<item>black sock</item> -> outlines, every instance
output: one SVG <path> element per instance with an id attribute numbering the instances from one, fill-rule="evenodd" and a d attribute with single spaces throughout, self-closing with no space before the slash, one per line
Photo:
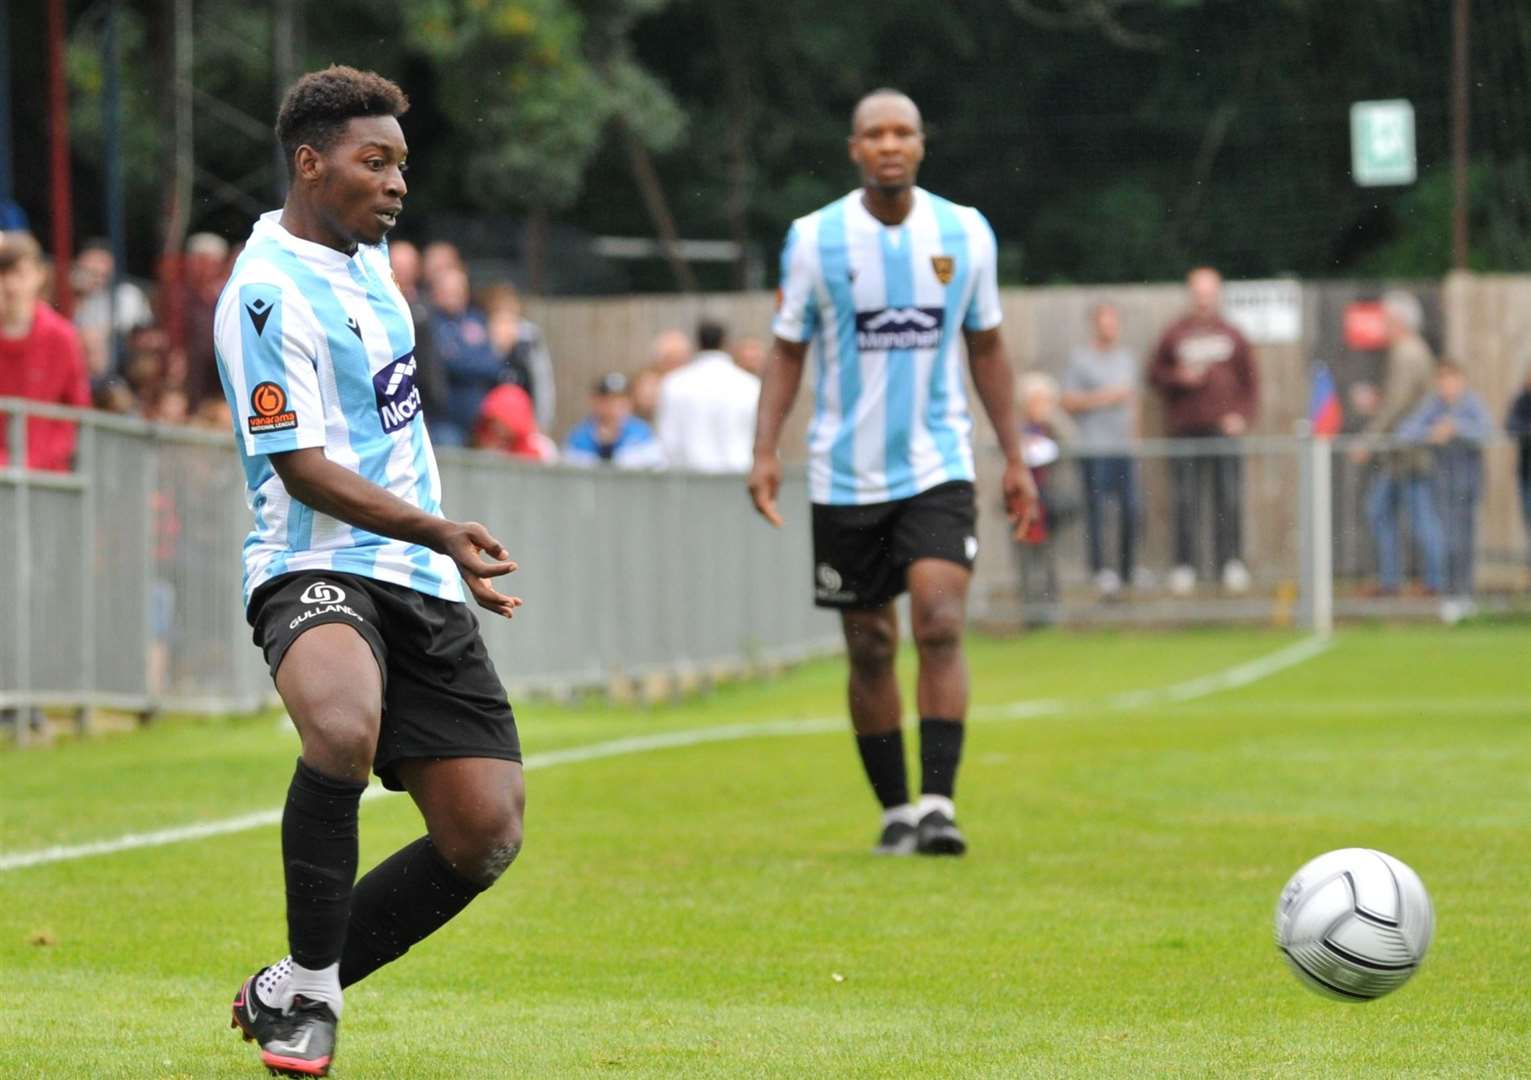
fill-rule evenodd
<path id="1" fill-rule="evenodd" d="M 400 849 L 362 877 L 356 884 L 339 975 L 342 987 L 350 986 L 383 965 L 396 959 L 463 910 L 484 887 L 460 877 L 425 836 Z"/>
<path id="2" fill-rule="evenodd" d="M 902 732 L 899 728 L 891 732 L 871 735 L 857 735 L 857 744 L 865 771 L 877 798 L 885 809 L 904 804 L 909 801 Z"/>
<path id="3" fill-rule="evenodd" d="M 289 790 L 282 820 L 282 848 L 285 872 L 289 947 L 295 963 L 311 969 L 322 969 L 338 961 L 344 941 L 358 859 L 358 802 L 367 784 L 324 776 L 299 759 Z"/>
<path id="4" fill-rule="evenodd" d="M 962 721 L 936 718 L 923 718 L 920 723 L 921 743 L 922 793 L 953 798 L 958 768 L 961 757 L 965 726 Z"/>

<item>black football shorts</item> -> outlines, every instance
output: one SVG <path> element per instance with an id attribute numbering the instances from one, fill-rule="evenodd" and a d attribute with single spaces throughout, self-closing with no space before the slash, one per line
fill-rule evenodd
<path id="1" fill-rule="evenodd" d="M 521 761 L 521 750 L 513 712 L 481 638 L 476 617 L 466 604 L 439 599 L 409 588 L 356 575 L 326 571 L 300 571 L 277 577 L 257 588 L 247 612 L 256 644 L 262 648 L 274 679 L 287 650 L 305 630 L 328 623 L 351 625 L 370 646 L 383 677 L 383 716 L 373 770 L 391 790 L 403 790 L 394 767 L 400 760 L 479 757 Z"/>
<path id="2" fill-rule="evenodd" d="M 907 568 L 918 559 L 937 558 L 971 569 L 977 554 L 975 488 L 970 481 L 949 481 L 906 499 L 867 505 L 812 505 L 815 602 L 818 607 L 855 610 L 880 608 L 906 590 Z"/>

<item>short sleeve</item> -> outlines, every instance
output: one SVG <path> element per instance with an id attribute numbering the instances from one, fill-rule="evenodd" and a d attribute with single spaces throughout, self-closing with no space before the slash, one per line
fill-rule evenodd
<path id="1" fill-rule="evenodd" d="M 221 300 L 214 324 L 215 350 L 226 381 L 226 393 L 248 455 L 266 455 L 325 445 L 325 425 L 317 369 L 319 334 L 310 315 L 296 308 L 281 285 L 264 282 L 231 283 Z"/>
<path id="2" fill-rule="evenodd" d="M 1002 320 L 997 281 L 997 242 L 991 227 L 982 214 L 973 210 L 974 223 L 971 229 L 974 282 L 973 294 L 963 321 L 964 329 L 975 332 L 990 330 L 999 326 Z"/>
<path id="3" fill-rule="evenodd" d="M 811 243 L 804 239 L 800 225 L 795 222 L 789 230 L 783 247 L 777 310 L 772 326 L 772 333 L 780 339 L 799 343 L 809 341 L 818 330 L 819 317 L 815 288 L 816 269 Z"/>

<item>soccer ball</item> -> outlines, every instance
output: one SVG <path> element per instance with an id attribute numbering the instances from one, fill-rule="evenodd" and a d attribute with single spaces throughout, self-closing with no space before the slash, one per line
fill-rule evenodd
<path id="1" fill-rule="evenodd" d="M 1398 988 L 1418 970 L 1432 938 L 1434 926 L 1433 906 L 1421 880 L 1406 864 L 1380 851 L 1348 847 L 1321 855 L 1299 868 L 1281 892 L 1275 915 L 1276 944 L 1300 980 L 1320 994 L 1346 1001 L 1373 1000 Z"/>

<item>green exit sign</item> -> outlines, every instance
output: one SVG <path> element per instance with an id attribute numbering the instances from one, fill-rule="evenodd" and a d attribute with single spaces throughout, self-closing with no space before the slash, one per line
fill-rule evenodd
<path id="1" fill-rule="evenodd" d="M 1413 107 L 1408 100 L 1394 100 L 1355 102 L 1351 108 L 1352 175 L 1359 186 L 1405 185 L 1413 183 L 1417 177 L 1415 142 L 1415 119 Z"/>

